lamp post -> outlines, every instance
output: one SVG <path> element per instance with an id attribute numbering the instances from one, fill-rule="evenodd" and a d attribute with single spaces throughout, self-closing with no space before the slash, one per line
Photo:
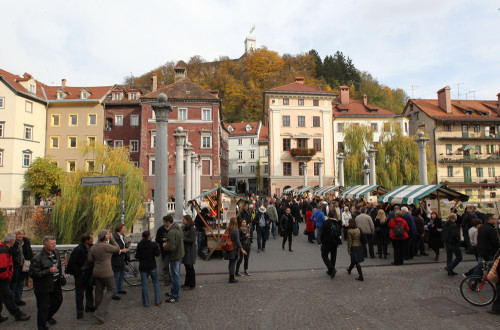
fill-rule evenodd
<path id="1" fill-rule="evenodd" d="M 191 188 L 192 198 L 196 197 L 200 194 L 196 191 L 197 173 L 196 168 L 197 155 L 193 152 L 191 159 Z"/>
<path id="2" fill-rule="evenodd" d="M 369 148 L 368 151 L 369 158 L 370 174 L 370 185 L 376 185 L 376 168 L 375 155 L 377 151 L 372 144 Z"/>
<path id="3" fill-rule="evenodd" d="M 318 166 L 319 176 L 319 186 L 320 188 L 323 187 L 323 159 L 321 158 L 319 158 Z"/>
<path id="4" fill-rule="evenodd" d="M 307 186 L 308 182 L 307 173 L 307 163 L 305 162 L 302 163 L 303 168 L 304 182 L 303 180 L 304 186 L 304 187 Z"/>
<path id="5" fill-rule="evenodd" d="M 173 135 L 175 139 L 176 143 L 176 164 L 175 187 L 175 220 L 180 222 L 182 221 L 184 205 L 184 158 L 184 146 L 186 139 L 186 135 L 182 127 L 178 127 Z"/>
<path id="6" fill-rule="evenodd" d="M 346 157 L 342 154 L 344 153 L 339 153 L 337 157 L 338 161 L 338 183 L 340 186 L 344 186 L 344 161 Z"/>

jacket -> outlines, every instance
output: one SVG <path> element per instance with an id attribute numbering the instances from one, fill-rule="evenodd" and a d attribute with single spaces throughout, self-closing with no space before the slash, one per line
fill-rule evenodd
<path id="1" fill-rule="evenodd" d="M 33 258 L 33 254 L 29 239 L 25 237 L 23 237 L 23 241 L 22 252 L 25 260 L 30 260 Z M 18 258 L 17 259 L 18 254 L 19 244 L 17 240 L 16 240 L 14 244 L 11 248 L 12 258 L 13 256 L 13 262 L 14 268 L 18 267 L 22 267 L 23 265 L 19 263 Z"/>
<path id="2" fill-rule="evenodd" d="M 323 224 L 323 225 L 320 230 L 320 240 L 323 246 L 327 247 L 328 248 L 336 248 L 340 242 L 341 245 L 341 242 L 340 237 L 335 238 L 333 233 L 331 233 L 332 231 L 332 226 L 335 222 L 338 226 L 340 232 L 342 228 L 342 227 L 341 223 L 335 219 L 328 218 Z"/>
<path id="3" fill-rule="evenodd" d="M 104 241 L 100 241 L 93 245 L 88 256 L 88 261 L 94 264 L 93 271 L 93 276 L 97 278 L 106 278 L 114 276 L 111 264 L 111 260 L 113 253 L 117 253 L 120 249 L 113 237 L 112 237 L 109 242 Z"/>
<path id="4" fill-rule="evenodd" d="M 287 215 L 285 212 L 282 217 L 280 221 L 281 230 L 286 233 L 292 233 L 293 231 L 293 218 L 292 214 Z"/>
<path id="5" fill-rule="evenodd" d="M 194 225 L 186 230 L 183 230 L 183 234 L 184 238 L 183 242 L 184 246 L 184 256 L 182 262 L 185 265 L 194 265 L 196 261 L 197 248 L 197 233 Z"/>
<path id="6" fill-rule="evenodd" d="M 77 276 L 83 272 L 82 267 L 87 260 L 88 262 L 88 249 L 83 242 L 79 244 L 79 245 L 72 250 L 68 263 L 66 267 L 65 272 L 72 275 Z M 89 270 L 92 270 L 93 265 L 89 263 Z"/>
<path id="7" fill-rule="evenodd" d="M 350 255 L 352 247 L 359 246 L 361 246 L 361 231 L 358 229 L 360 228 L 349 228 L 348 231 L 348 252 Z"/>
<path id="8" fill-rule="evenodd" d="M 240 251 L 242 247 L 241 243 L 239 239 L 239 231 L 240 230 L 237 229 L 233 230 L 229 233 L 233 244 L 233 250 L 229 251 L 224 251 L 224 255 L 226 259 L 230 260 L 234 260 L 238 258 L 239 254 L 239 250 Z"/>
<path id="9" fill-rule="evenodd" d="M 307 210 L 305 213 L 306 217 L 306 232 L 314 232 L 314 224 L 312 220 L 311 219 L 312 215 L 312 211 L 311 210 Z"/>
<path id="10" fill-rule="evenodd" d="M 414 218 L 410 213 L 405 213 L 403 216 L 403 218 L 407 223 L 409 227 L 409 232 L 408 230 L 409 237 L 413 237 L 413 236 L 417 235 L 417 230 Z"/>
<path id="11" fill-rule="evenodd" d="M 111 261 L 113 272 L 119 272 L 125 270 L 125 263 L 128 259 L 127 254 L 125 253 L 119 252 L 113 254 Z M 114 231 L 113 236 L 113 237 L 115 241 L 118 245 L 120 249 L 121 250 L 126 248 L 125 245 L 120 238 L 118 233 Z"/>
<path id="12" fill-rule="evenodd" d="M 313 214 L 311 218 L 311 219 L 315 224 L 317 228 L 320 228 L 323 224 L 325 220 L 325 217 L 323 212 L 321 209 L 317 209 Z"/>
<path id="13" fill-rule="evenodd" d="M 33 286 L 35 292 L 45 293 L 52 292 L 54 287 L 54 274 L 50 272 L 50 268 L 53 267 L 53 262 L 46 250 L 42 249 L 31 261 L 29 272 L 30 277 L 33 279 Z M 59 270 L 59 280 L 62 273 L 60 254 L 56 248 L 54 251 L 56 257 L 57 263 L 57 267 Z"/>
<path id="14" fill-rule="evenodd" d="M 443 225 L 442 235 L 442 239 L 444 243 L 450 245 L 459 246 L 461 241 L 458 227 L 456 223 L 450 220 L 450 221 L 445 222 Z"/>
<path id="15" fill-rule="evenodd" d="M 239 238 L 243 249 L 248 253 L 250 250 L 251 246 L 249 237 L 247 237 L 247 235 L 249 232 L 249 227 L 247 226 L 245 230 L 242 230 L 241 226 L 239 229 Z"/>
<path id="16" fill-rule="evenodd" d="M 183 240 L 184 242 L 184 236 L 181 229 L 177 224 L 173 223 L 169 228 L 167 233 L 167 237 L 166 245 L 164 248 L 166 254 L 170 261 L 178 260 L 183 258 L 185 254 Z"/>
<path id="17" fill-rule="evenodd" d="M 150 272 L 157 268 L 156 261 L 156 257 L 160 256 L 160 249 L 156 243 L 149 240 L 143 239 L 138 244 L 136 250 L 135 257 L 139 262 L 139 272 Z"/>
<path id="18" fill-rule="evenodd" d="M 267 229 L 269 228 L 270 220 L 268 215 L 267 212 L 263 213 L 260 212 L 260 211 L 256 212 L 256 213 L 254 221 L 255 225 L 257 228 L 260 227 L 259 221 L 260 222 L 261 215 L 264 215 L 264 220 L 265 226 L 263 226 Z"/>
<path id="19" fill-rule="evenodd" d="M 388 224 L 389 229 L 390 227 L 390 232 L 389 237 L 393 240 L 404 240 L 409 238 L 408 231 L 409 233 L 409 226 L 407 222 L 404 219 L 400 218 L 392 218 Z M 401 224 L 404 230 L 404 236 L 402 237 L 395 237 L 394 231 L 396 227 L 399 224 Z"/>
<path id="20" fill-rule="evenodd" d="M 158 245 L 159 246 L 162 258 L 165 258 L 166 254 L 165 250 L 163 248 L 163 242 L 164 244 L 163 238 L 166 238 L 167 236 L 167 231 L 168 231 L 164 225 L 162 225 L 162 226 L 158 228 L 155 239 L 155 241 Z"/>
<path id="21" fill-rule="evenodd" d="M 10 250 L 3 242 L 1 243 L 0 244 L 0 280 L 11 280 L 13 275 L 13 264 Z"/>
<path id="22" fill-rule="evenodd" d="M 491 257 L 495 255 L 499 249 L 499 240 L 494 226 L 487 222 L 478 229 L 478 233 L 477 240 L 478 240 L 477 249 L 478 254 L 483 257 Z"/>
<path id="23" fill-rule="evenodd" d="M 275 209 L 274 205 L 269 205 L 266 212 L 267 213 L 270 220 L 273 221 L 273 222 L 278 220 L 278 214 L 276 208 Z"/>
<path id="24" fill-rule="evenodd" d="M 375 228 L 374 229 L 374 224 L 372 218 L 367 214 L 359 214 L 355 219 L 356 226 L 365 234 L 374 234 Z"/>

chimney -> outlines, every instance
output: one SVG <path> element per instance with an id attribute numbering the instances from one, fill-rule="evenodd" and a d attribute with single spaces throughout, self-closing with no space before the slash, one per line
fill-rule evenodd
<path id="1" fill-rule="evenodd" d="M 451 106 L 450 88 L 451 87 L 447 86 L 437 92 L 438 96 L 438 106 L 448 114 L 451 114 L 452 111 Z"/>
<path id="2" fill-rule="evenodd" d="M 157 90 L 158 87 L 157 82 L 157 74 L 155 73 L 153 73 L 151 78 L 152 82 L 152 92 L 158 91 Z"/>
<path id="3" fill-rule="evenodd" d="M 304 77 L 295 77 L 295 82 L 297 83 L 304 84 Z"/>
<path id="4" fill-rule="evenodd" d="M 62 89 L 66 88 L 66 79 L 62 79 L 61 86 L 61 88 L 64 88 Z"/>
<path id="5" fill-rule="evenodd" d="M 349 104 L 349 87 L 345 86 L 339 86 L 340 94 L 340 103 L 343 104 Z"/>
<path id="6" fill-rule="evenodd" d="M 175 67 L 174 70 L 175 74 L 174 78 L 174 82 L 176 82 L 180 80 L 185 79 L 187 76 L 186 68 L 184 67 Z"/>
<path id="7" fill-rule="evenodd" d="M 363 96 L 363 103 L 366 107 L 367 103 L 367 96 L 365 93 Z"/>

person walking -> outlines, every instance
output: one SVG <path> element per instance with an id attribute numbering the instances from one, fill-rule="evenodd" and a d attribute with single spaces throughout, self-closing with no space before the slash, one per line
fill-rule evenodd
<path id="1" fill-rule="evenodd" d="M 48 329 L 46 323 L 53 325 L 57 323 L 54 317 L 63 302 L 63 298 L 61 286 L 66 282 L 62 272 L 61 260 L 59 252 L 56 248 L 56 239 L 52 236 L 45 236 L 42 241 L 43 245 L 43 249 L 32 259 L 29 272 L 30 276 L 33 280 L 33 284 L 37 307 L 37 323 L 38 329 Z"/>
<path id="2" fill-rule="evenodd" d="M 194 265 L 196 261 L 196 237 L 197 235 L 193 220 L 190 215 L 184 215 L 183 219 L 184 249 L 184 256 L 182 260 L 186 272 L 184 285 L 182 286 L 184 291 L 194 290 L 196 286 L 196 277 L 195 272 Z"/>
<path id="3" fill-rule="evenodd" d="M 207 247 L 207 240 L 206 231 L 207 227 L 205 223 L 211 221 L 211 219 L 209 215 L 209 211 L 207 207 L 204 207 L 201 211 L 201 215 L 197 214 L 194 221 L 197 233 L 197 251 L 198 255 L 201 259 L 205 259 L 206 255 L 203 252 L 204 248 Z"/>
<path id="4" fill-rule="evenodd" d="M 401 209 L 402 213 L 402 217 L 407 223 L 409 227 L 408 236 L 409 236 L 408 241 L 408 247 L 407 249 L 403 251 L 403 256 L 405 260 L 412 260 L 414 256 L 415 252 L 415 249 L 416 237 L 418 234 L 414 218 L 410 212 L 409 211 L 407 207 L 402 207 Z"/>
<path id="5" fill-rule="evenodd" d="M 389 221 L 388 225 L 390 232 L 389 236 L 392 241 L 394 253 L 394 261 L 391 263 L 394 265 L 404 265 L 404 251 L 406 251 L 409 237 L 408 235 L 409 227 L 406 221 L 402 217 L 402 213 L 400 210 L 396 210 L 393 218 Z"/>
<path id="6" fill-rule="evenodd" d="M 128 250 L 124 235 L 126 228 L 124 224 L 118 224 L 115 229 L 115 232 L 113 233 L 113 237 L 115 241 L 119 245 L 120 251 L 112 256 L 111 262 L 114 275 L 115 283 L 115 291 L 111 299 L 118 300 L 122 299 L 117 294 L 124 294 L 128 293 L 123 289 L 123 284 L 125 272 L 125 264 L 129 259 L 127 254 Z"/>
<path id="7" fill-rule="evenodd" d="M 280 226 L 282 231 L 283 239 L 282 244 L 282 248 L 284 251 L 286 242 L 288 239 L 289 251 L 293 253 L 292 246 L 293 226 L 295 221 L 296 221 L 294 217 L 292 216 L 290 208 L 286 208 L 285 214 L 282 217 L 280 221 Z"/>
<path id="8" fill-rule="evenodd" d="M 264 206 L 260 206 L 256 215 L 255 220 L 257 224 L 256 223 L 257 237 L 257 241 L 258 249 L 257 253 L 264 252 L 265 252 L 268 230 L 270 223 L 269 217 L 268 216 L 266 212 L 266 208 Z"/>
<path id="9" fill-rule="evenodd" d="M 11 249 L 14 271 L 10 285 L 10 289 L 14 295 L 15 303 L 19 306 L 24 306 L 26 303 L 22 299 L 24 282 L 28 276 L 29 267 L 33 254 L 31 247 L 30 240 L 25 237 L 25 232 L 22 228 L 15 231 L 16 239 Z"/>
<path id="10" fill-rule="evenodd" d="M 349 222 L 348 237 L 348 245 L 347 247 L 351 262 L 349 267 L 347 269 L 348 274 L 350 274 L 355 265 L 358 272 L 358 277 L 355 279 L 359 281 L 364 281 L 361 265 L 360 265 L 364 260 L 364 253 L 363 248 L 361 242 L 361 232 L 359 228 L 357 228 L 355 219 L 351 219 Z"/>
<path id="11" fill-rule="evenodd" d="M 456 225 L 457 217 L 455 213 L 451 213 L 448 217 L 447 222 L 443 226 L 443 241 L 445 245 L 447 257 L 447 264 L 445 268 L 449 276 L 458 275 L 454 271 L 455 267 L 462 261 L 462 254 L 460 248 L 460 239 L 458 226 Z M 455 259 L 453 259 L 453 255 L 455 255 Z"/>
<path id="12" fill-rule="evenodd" d="M 361 213 L 355 218 L 356 226 L 362 233 L 366 235 L 368 247 L 368 251 L 366 244 L 362 244 L 363 248 L 364 256 L 366 259 L 369 251 L 370 258 L 375 258 L 374 252 L 374 248 L 373 243 L 374 243 L 373 236 L 375 230 L 373 221 L 371 217 L 367 214 L 368 210 L 366 207 L 362 207 L 360 211 Z"/>
<path id="13" fill-rule="evenodd" d="M 344 207 L 344 211 L 342 214 L 343 235 L 345 241 L 347 241 L 347 233 L 349 226 L 349 220 L 352 219 L 352 216 L 348 206 L 346 206 Z"/>
<path id="14" fill-rule="evenodd" d="M 235 283 L 239 282 L 235 279 L 235 270 L 238 257 L 238 253 L 241 251 L 242 254 L 245 255 L 247 254 L 243 248 L 240 241 L 239 236 L 240 235 L 238 227 L 238 222 L 236 217 L 232 217 L 226 230 L 226 233 L 229 233 L 233 245 L 233 249 L 230 251 L 224 251 L 225 258 L 229 260 L 228 268 L 229 272 L 229 283 Z"/>
<path id="15" fill-rule="evenodd" d="M 155 241 L 159 246 L 162 260 L 163 271 L 164 285 L 169 287 L 171 284 L 171 278 L 169 261 L 168 256 L 166 252 L 163 247 L 163 244 L 167 241 L 168 226 L 166 222 L 164 216 L 163 221 L 163 226 L 157 229 Z"/>
<path id="16" fill-rule="evenodd" d="M 325 217 L 323 212 L 320 206 L 318 206 L 318 207 L 313 213 L 311 219 L 314 223 L 315 225 L 316 237 L 318 246 L 321 246 L 321 242 L 320 233 L 321 227 L 325 221 Z"/>
<path id="17" fill-rule="evenodd" d="M 151 236 L 149 231 L 144 231 L 142 234 L 142 239 L 137 245 L 135 257 L 139 262 L 139 269 L 141 278 L 142 302 L 144 307 L 149 307 L 149 300 L 148 281 L 150 276 L 152 281 L 155 295 L 155 305 L 159 307 L 162 303 L 159 285 L 158 271 L 156 263 L 156 259 L 160 254 L 160 250 L 157 244 L 151 241 Z"/>
<path id="18" fill-rule="evenodd" d="M 242 247 L 246 252 L 246 255 L 241 252 L 239 253 L 239 257 L 236 266 L 236 271 L 235 276 L 242 276 L 240 272 L 239 273 L 241 263 L 244 261 L 244 275 L 250 276 L 249 272 L 248 274 L 249 257 L 251 246 L 250 242 L 248 229 L 247 224 L 245 219 L 241 219 L 239 225 L 239 236 Z"/>
<path id="19" fill-rule="evenodd" d="M 276 239 L 277 235 L 277 229 L 278 213 L 273 201 L 272 200 L 269 204 L 269 205 L 266 212 L 270 221 L 271 227 L 271 232 L 273 236 L 273 239 Z"/>
<path id="20" fill-rule="evenodd" d="M 88 255 L 93 243 L 93 235 L 89 233 L 86 233 L 82 235 L 80 244 L 72 250 L 66 269 L 66 273 L 74 276 L 75 284 L 75 302 L 77 314 L 77 319 L 82 319 L 84 310 L 83 299 L 84 301 L 84 294 L 86 299 L 85 312 L 95 312 L 92 279 L 93 264 L 88 261 Z"/>
<path id="21" fill-rule="evenodd" d="M 115 291 L 115 281 L 111 261 L 113 254 L 120 252 L 120 247 L 114 239 L 112 233 L 106 229 L 101 229 L 98 233 L 98 242 L 92 246 L 89 252 L 88 261 L 94 265 L 92 273 L 95 283 L 95 307 L 96 311 L 93 315 L 99 322 L 104 323 L 108 305 Z M 106 294 L 104 294 L 104 289 L 106 289 Z M 125 253 L 124 248 L 121 252 Z"/>
<path id="22" fill-rule="evenodd" d="M 374 225 L 375 229 L 375 236 L 377 247 L 377 254 L 381 259 L 383 254 L 385 260 L 387 258 L 388 253 L 389 233 L 389 229 L 385 211 L 383 209 L 379 209 L 376 216 Z"/>
<path id="23" fill-rule="evenodd" d="M 172 284 L 171 291 L 165 294 L 170 298 L 165 301 L 172 303 L 180 301 L 180 276 L 182 259 L 184 256 L 184 236 L 182 230 L 178 225 L 174 223 L 173 217 L 170 215 L 166 215 L 163 219 L 167 227 L 167 234 L 165 243 L 163 243 L 163 247 L 167 255 L 169 261 L 170 271 L 172 279 Z"/>
<path id="24" fill-rule="evenodd" d="M 444 247 L 442 239 L 442 230 L 443 226 L 441 218 L 437 214 L 436 212 L 431 212 L 431 217 L 427 227 L 429 231 L 429 248 L 433 250 L 435 254 L 434 260 L 439 261 L 440 249 Z"/>
<path id="25" fill-rule="evenodd" d="M 477 242 L 478 264 L 475 269 L 473 273 L 475 275 L 482 275 L 482 261 L 491 261 L 495 260 L 495 255 L 499 252 L 500 247 L 497 230 L 495 230 L 495 226 L 498 226 L 498 219 L 493 213 L 485 215 L 486 222 L 481 226 L 479 228 L 477 232 Z"/>
<path id="26" fill-rule="evenodd" d="M 340 221 L 337 220 L 337 215 L 334 208 L 330 210 L 329 209 L 328 218 L 323 224 L 320 232 L 322 245 L 321 248 L 321 256 L 327 268 L 327 274 L 334 278 L 337 272 L 335 268 L 337 255 L 337 249 L 339 244 L 342 244 L 341 237 L 341 230 L 342 226 Z"/>
<path id="27" fill-rule="evenodd" d="M 311 220 L 313 212 L 312 211 L 312 206 L 309 204 L 307 204 L 306 211 L 305 210 L 306 224 L 306 231 L 308 238 L 308 242 L 310 243 L 314 243 L 313 241 L 315 238 L 315 233 L 314 222 Z"/>
<path id="28" fill-rule="evenodd" d="M 16 321 L 26 321 L 30 319 L 30 316 L 21 311 L 15 301 L 14 295 L 9 287 L 9 281 L 11 280 L 13 273 L 13 263 L 10 248 L 15 244 L 16 236 L 15 234 L 7 234 L 4 238 L 2 243 L 0 243 L 0 323 L 5 321 L 9 318 L 1 316 L 3 305 L 5 305 L 10 314 L 14 316 Z"/>

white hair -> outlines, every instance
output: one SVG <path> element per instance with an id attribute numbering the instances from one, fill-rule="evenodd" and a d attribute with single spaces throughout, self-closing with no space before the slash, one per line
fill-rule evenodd
<path id="1" fill-rule="evenodd" d="M 401 208 L 401 211 L 404 212 L 408 213 L 409 211 L 407 207 L 405 206 Z"/>
<path id="2" fill-rule="evenodd" d="M 8 233 L 10 234 L 7 234 L 4 238 L 3 242 L 6 243 L 11 242 L 11 241 L 16 239 L 16 234 L 12 233 Z"/>

